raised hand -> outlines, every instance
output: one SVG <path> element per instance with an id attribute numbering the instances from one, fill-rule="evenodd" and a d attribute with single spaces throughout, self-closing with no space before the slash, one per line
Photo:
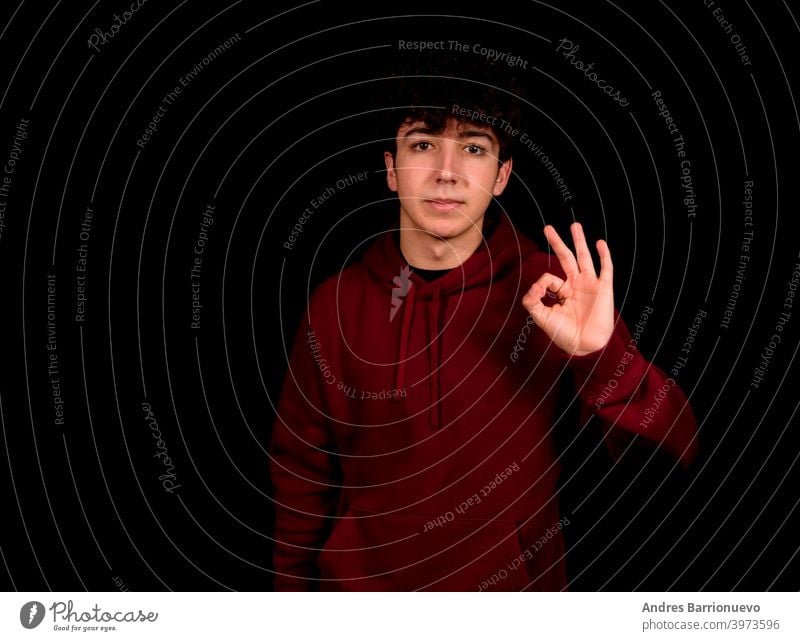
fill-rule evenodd
<path id="1" fill-rule="evenodd" d="M 604 240 L 598 240 L 596 244 L 601 266 L 600 275 L 596 274 L 591 255 L 580 223 L 572 223 L 571 230 L 577 255 L 573 254 L 551 225 L 545 226 L 544 233 L 555 253 L 566 276 L 566 281 L 551 273 L 544 273 L 532 286 L 521 301 L 531 315 L 534 321 L 556 345 L 569 354 L 579 356 L 602 349 L 611 337 L 614 325 L 613 268 L 609 247 Z M 541 300 L 549 291 L 556 295 L 558 302 L 551 307 L 546 306 Z"/>

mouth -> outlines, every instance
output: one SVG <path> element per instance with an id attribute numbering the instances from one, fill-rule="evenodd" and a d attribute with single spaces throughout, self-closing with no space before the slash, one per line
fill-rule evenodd
<path id="1" fill-rule="evenodd" d="M 425 202 L 435 209 L 439 211 L 450 211 L 454 209 L 458 208 L 464 205 L 463 201 L 454 200 L 450 199 L 427 199 Z"/>

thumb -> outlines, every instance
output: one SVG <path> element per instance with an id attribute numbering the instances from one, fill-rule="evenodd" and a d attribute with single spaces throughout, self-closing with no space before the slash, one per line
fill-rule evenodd
<path id="1" fill-rule="evenodd" d="M 571 289 L 571 285 L 559 277 L 549 272 L 545 272 L 537 279 L 523 299 L 522 303 L 531 314 L 534 320 L 540 327 L 544 327 L 550 318 L 552 311 L 550 307 L 543 304 L 541 299 L 549 292 L 555 293 L 561 291 L 564 296 L 569 296 Z"/>
<path id="2" fill-rule="evenodd" d="M 547 323 L 552 313 L 551 307 L 545 306 L 541 299 L 546 295 L 546 288 L 538 282 L 534 283 L 522 300 L 522 304 L 531 315 L 534 321 L 538 326 L 543 328 Z"/>

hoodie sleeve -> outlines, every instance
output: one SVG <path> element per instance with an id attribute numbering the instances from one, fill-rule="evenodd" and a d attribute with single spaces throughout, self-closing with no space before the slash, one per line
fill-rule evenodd
<path id="1" fill-rule="evenodd" d="M 696 420 L 686 397 L 675 380 L 644 358 L 632 343 L 630 333 L 615 309 L 615 329 L 607 345 L 602 349 L 586 355 L 570 357 L 570 365 L 576 376 L 576 385 L 584 407 L 583 415 L 590 411 L 599 417 L 610 453 L 617 458 L 634 434 L 654 443 L 679 460 L 684 467 L 688 467 L 697 455 Z"/>
<path id="2" fill-rule="evenodd" d="M 339 477 L 334 451 L 334 443 L 330 423 L 323 413 L 325 407 L 323 394 L 325 363 L 316 335 L 309 329 L 308 316 L 304 314 L 294 344 L 284 382 L 270 443 L 270 468 L 274 492 L 275 515 L 274 550 L 275 590 L 310 590 L 316 579 L 316 559 L 328 533 L 331 519 L 335 514 L 338 499 Z"/>

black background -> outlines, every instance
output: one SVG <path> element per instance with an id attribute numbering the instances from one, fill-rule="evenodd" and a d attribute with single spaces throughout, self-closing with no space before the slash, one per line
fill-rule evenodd
<path id="1" fill-rule="evenodd" d="M 382 171 L 387 132 L 382 123 L 391 68 L 404 57 L 397 40 L 454 40 L 509 51 L 528 60 L 521 99 L 529 135 L 548 153 L 576 197 L 566 205 L 540 162 L 525 148 L 516 152 L 514 180 L 501 201 L 516 225 L 542 247 L 545 222 L 565 232 L 573 217 L 583 221 L 590 238 L 607 237 L 614 257 L 616 303 L 630 326 L 647 304 L 654 307 L 639 348 L 665 371 L 672 367 L 698 309 L 707 313 L 679 383 L 691 400 L 700 428 L 701 459 L 686 473 L 658 454 L 640 453 L 612 467 L 595 430 L 585 430 L 574 443 L 575 421 L 558 426 L 564 466 L 562 511 L 569 516 L 567 562 L 573 590 L 798 590 L 797 390 L 792 384 L 800 309 L 794 310 L 758 390 L 750 384 L 781 310 L 800 248 L 797 238 L 798 3 L 719 2 L 753 64 L 746 67 L 711 10 L 699 2 L 522 2 L 468 12 L 448 3 L 408 3 L 368 9 L 325 0 L 307 4 L 146 2 L 97 53 L 86 45 L 95 28 L 107 29 L 130 4 L 103 1 L 92 7 L 6 3 L 1 10 L 4 91 L 0 105 L 0 163 L 9 160 L 20 119 L 30 120 L 14 169 L 0 240 L 2 315 L 0 484 L 4 488 L 0 575 L 6 590 L 138 590 L 270 590 L 272 505 L 267 446 L 290 343 L 311 289 L 357 256 L 398 215 Z M 651 93 L 659 88 L 686 141 L 698 207 L 692 219 L 683 204 L 679 161 Z M 729 328 L 719 326 L 735 282 L 744 228 L 743 181 L 754 181 L 754 241 Z M 207 65 L 170 106 L 148 145 L 136 144 L 165 94 L 208 53 L 238 32 L 242 38 Z M 212 202 L 216 209 L 201 270 L 202 328 L 192 330 L 190 270 L 203 209 Z M 48 370 L 47 274 L 56 273 L 56 341 L 65 421 L 57 425 Z M 560 37 L 580 44 L 579 55 L 630 100 L 626 108 L 611 100 L 555 51 Z M 292 251 L 282 246 L 308 202 L 345 175 L 365 171 L 369 178 L 338 193 L 310 218 Z M 76 269 L 82 217 L 87 205 L 95 211 L 88 245 L 86 318 L 76 323 Z M 152 406 L 181 487 L 166 493 L 142 403 Z"/>

